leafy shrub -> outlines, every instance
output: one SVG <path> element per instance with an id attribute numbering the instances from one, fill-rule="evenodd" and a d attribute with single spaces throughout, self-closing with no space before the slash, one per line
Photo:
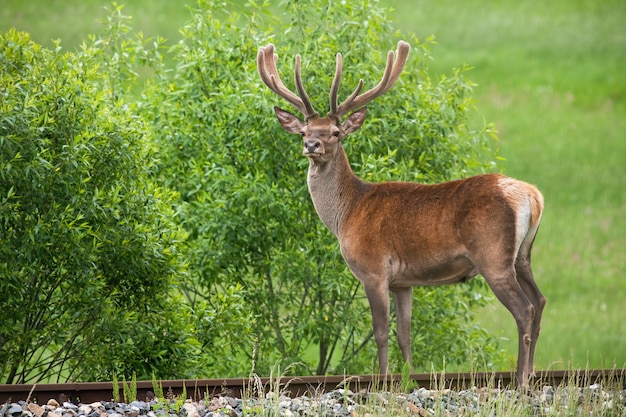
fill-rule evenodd
<path id="1" fill-rule="evenodd" d="M 300 154 L 300 144 L 282 130 L 272 114 L 273 104 L 285 105 L 262 84 L 256 70 L 256 49 L 272 40 L 277 46 L 280 70 L 286 83 L 291 76 L 293 55 L 302 53 L 304 82 L 317 110 L 327 109 L 328 91 L 334 71 L 334 52 L 344 53 L 344 78 L 339 96 L 345 97 L 361 77 L 370 86 L 380 78 L 386 52 L 398 39 L 378 2 L 350 0 L 339 3 L 285 1 L 280 6 L 291 21 L 285 24 L 269 17 L 267 6 L 250 2 L 242 14 L 224 11 L 222 1 L 200 0 L 191 20 L 181 31 L 184 38 L 173 50 L 174 71 L 163 75 L 144 94 L 142 106 L 151 125 L 159 156 L 158 179 L 181 194 L 178 218 L 189 234 L 189 259 L 194 295 L 210 304 L 220 293 L 240 294 L 255 320 L 239 334 L 232 326 L 219 342 L 211 334 L 198 336 L 208 348 L 208 359 L 227 354 L 233 359 L 225 367 L 222 361 L 211 361 L 210 374 L 225 376 L 255 371 L 268 374 L 272 366 L 298 363 L 294 372 L 370 372 L 376 355 L 369 310 L 359 283 L 350 274 L 340 256 L 336 240 L 319 221 L 308 196 L 305 178 L 308 163 Z M 370 105 L 369 120 L 345 145 L 355 171 L 367 180 L 401 179 L 434 182 L 490 170 L 488 145 L 489 127 L 470 130 L 467 120 L 471 107 L 471 83 L 465 80 L 463 69 L 433 82 L 427 73 L 428 44 L 409 37 L 414 49 L 399 83 L 387 94 Z M 413 322 L 415 367 L 430 370 L 431 363 L 465 363 L 469 351 L 483 354 L 487 363 L 494 357 L 495 343 L 474 321 L 474 307 L 484 303 L 484 284 L 477 280 L 470 285 L 416 290 Z M 394 350 L 392 361 L 400 364 L 400 353 Z"/>
<path id="2" fill-rule="evenodd" d="M 37 381 L 55 376 L 57 380 L 110 378 L 110 372 L 127 367 L 148 378 L 152 373 L 184 376 L 193 355 L 193 344 L 179 345 L 191 333 L 184 321 L 184 306 L 171 296 L 176 281 L 187 269 L 177 247 L 186 235 L 173 221 L 172 194 L 154 185 L 148 176 L 153 157 L 146 142 L 146 131 L 133 106 L 115 98 L 96 54 L 89 51 L 62 53 L 59 44 L 53 52 L 31 42 L 27 34 L 11 31 L 0 36 L 0 97 L 0 277 L 0 377 L 7 383 Z M 157 355 L 148 354 L 156 344 Z"/>

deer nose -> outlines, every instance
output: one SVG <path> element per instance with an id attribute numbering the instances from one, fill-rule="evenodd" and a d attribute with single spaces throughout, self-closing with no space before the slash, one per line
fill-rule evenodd
<path id="1" fill-rule="evenodd" d="M 315 153 L 316 150 L 319 149 L 320 145 L 320 141 L 318 140 L 306 140 L 304 144 L 305 148 L 308 153 Z"/>

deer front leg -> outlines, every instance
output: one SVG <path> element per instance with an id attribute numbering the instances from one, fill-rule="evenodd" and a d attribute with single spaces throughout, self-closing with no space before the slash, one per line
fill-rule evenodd
<path id="1" fill-rule="evenodd" d="M 389 374 L 388 361 L 388 342 L 389 320 L 389 298 L 387 286 L 378 283 L 368 284 L 364 283 L 365 290 L 369 303 L 371 311 L 374 336 L 378 352 L 379 372 L 382 374 Z"/>
<path id="2" fill-rule="evenodd" d="M 411 326 L 412 304 L 412 287 L 404 288 L 392 290 L 394 298 L 395 309 L 397 321 L 397 332 L 398 344 L 402 353 L 404 361 L 412 368 L 411 353 Z"/>

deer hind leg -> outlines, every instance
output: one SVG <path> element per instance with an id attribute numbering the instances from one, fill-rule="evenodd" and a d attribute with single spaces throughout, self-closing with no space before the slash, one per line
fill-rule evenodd
<path id="1" fill-rule="evenodd" d="M 500 301 L 511 313 L 515 319 L 518 331 L 518 349 L 517 380 L 517 386 L 521 388 L 528 388 L 529 378 L 529 367 L 531 347 L 533 343 L 532 337 L 533 333 L 533 324 L 535 313 L 535 307 L 529 299 L 516 279 L 516 274 L 515 269 L 512 265 L 499 271 L 487 270 L 480 271 L 496 296 Z"/>
<path id="2" fill-rule="evenodd" d="M 411 328 L 412 300 L 413 296 L 411 287 L 392 290 L 394 298 L 395 309 L 397 321 L 397 332 L 398 344 L 402 353 L 404 361 L 409 364 L 410 368 L 412 366 L 411 355 Z"/>
<path id="3" fill-rule="evenodd" d="M 544 307 L 546 303 L 546 299 L 540 291 L 534 279 L 530 263 L 530 256 L 522 256 L 516 261 L 515 268 L 518 281 L 524 292 L 535 308 L 535 313 L 533 319 L 531 337 L 531 343 L 529 355 L 528 372 L 532 377 L 534 374 L 534 362 L 535 350 L 540 331 L 540 324 Z"/>
<path id="4" fill-rule="evenodd" d="M 388 345 L 389 323 L 389 299 L 388 288 L 384 285 L 364 282 L 364 287 L 369 303 L 371 311 L 374 336 L 378 352 L 379 372 L 382 374 L 389 374 L 388 359 Z"/>

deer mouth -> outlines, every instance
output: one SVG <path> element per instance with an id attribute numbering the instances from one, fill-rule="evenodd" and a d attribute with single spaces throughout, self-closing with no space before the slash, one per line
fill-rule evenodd
<path id="1" fill-rule="evenodd" d="M 322 155 L 324 153 L 317 150 L 313 151 L 309 151 L 309 150 L 305 148 L 303 152 L 303 153 L 306 157 L 313 158 L 318 158 Z"/>

